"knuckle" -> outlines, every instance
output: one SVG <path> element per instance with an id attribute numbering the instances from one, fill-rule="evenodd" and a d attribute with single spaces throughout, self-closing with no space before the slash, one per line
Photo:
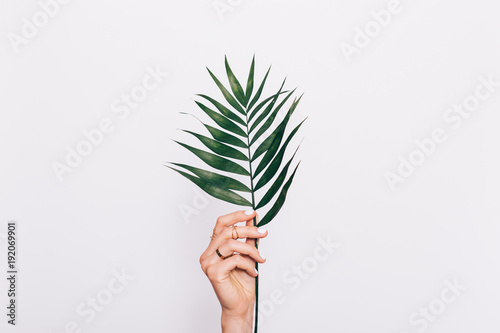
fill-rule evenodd
<path id="1" fill-rule="evenodd" d="M 237 264 L 241 265 L 245 263 L 245 262 L 244 258 L 241 255 L 237 254 L 239 255 L 235 255 L 234 257 L 235 259 L 233 260 L 236 260 Z"/>
<path id="2" fill-rule="evenodd" d="M 207 269 L 208 269 L 206 262 L 202 262 L 201 264 L 201 268 L 203 271 L 203 272 L 207 273 Z"/>
<path id="3" fill-rule="evenodd" d="M 209 266 L 206 270 L 206 274 L 209 279 L 212 280 L 215 278 L 215 272 L 213 266 Z"/>
<path id="4" fill-rule="evenodd" d="M 224 220 L 223 216 L 219 216 L 216 221 L 216 226 L 221 226 L 223 224 Z"/>

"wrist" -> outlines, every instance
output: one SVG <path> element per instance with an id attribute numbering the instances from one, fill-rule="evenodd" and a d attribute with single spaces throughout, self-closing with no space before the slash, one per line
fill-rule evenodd
<path id="1" fill-rule="evenodd" d="M 253 309 L 250 310 L 243 314 L 234 315 L 223 311 L 222 314 L 221 319 L 222 333 L 252 333 L 253 315 Z"/>

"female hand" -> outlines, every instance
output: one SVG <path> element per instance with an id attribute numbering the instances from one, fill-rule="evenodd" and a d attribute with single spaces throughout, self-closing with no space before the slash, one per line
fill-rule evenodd
<path id="1" fill-rule="evenodd" d="M 222 332 L 241 333 L 251 332 L 252 326 L 253 311 L 255 300 L 255 277 L 259 274 L 255 269 L 255 262 L 264 263 L 265 261 L 255 246 L 255 239 L 267 237 L 267 231 L 253 226 L 253 219 L 257 213 L 253 211 L 238 211 L 218 218 L 214 230 L 214 235 L 208 247 L 200 258 L 201 266 L 211 283 L 222 307 Z M 233 227 L 236 223 L 246 221 L 246 226 Z M 246 238 L 245 242 L 237 241 L 238 238 Z"/>

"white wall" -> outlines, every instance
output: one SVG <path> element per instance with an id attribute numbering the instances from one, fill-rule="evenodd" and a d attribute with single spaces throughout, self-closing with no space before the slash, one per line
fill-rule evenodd
<path id="1" fill-rule="evenodd" d="M 72 321 L 84 332 L 217 332 L 220 309 L 207 279 L 199 268 L 198 258 L 207 244 L 216 217 L 238 208 L 212 199 L 198 203 L 200 213 L 184 220 L 179 207 L 193 206 L 196 187 L 161 164 L 165 161 L 198 162 L 170 139 L 187 139 L 177 128 L 200 129 L 196 121 L 177 112 L 199 113 L 193 100 L 195 93 L 217 94 L 204 66 L 223 77 L 223 55 L 227 54 L 237 75 L 245 78 L 252 55 L 256 53 L 258 78 L 273 64 L 269 86 L 275 88 L 286 75 L 289 85 L 305 93 L 297 117 L 310 116 L 300 135 L 305 138 L 299 153 L 302 163 L 284 209 L 268 228 L 270 233 L 260 248 L 269 261 L 261 267 L 261 297 L 267 306 L 260 332 L 340 332 L 344 333 L 493 332 L 500 330 L 499 241 L 499 86 L 460 124 L 442 118 L 455 103 L 471 102 L 482 77 L 500 81 L 500 44 L 498 6 L 494 1 L 401 1 L 391 21 L 369 44 L 348 58 L 341 50 L 342 42 L 355 46 L 356 28 L 377 28 L 370 13 L 387 8 L 389 1 L 232 1 L 234 9 L 219 17 L 211 1 L 72 1 L 64 5 L 16 48 L 9 40 L 41 9 L 38 1 L 2 2 L 0 13 L 3 30 L 0 42 L 0 121 L 1 233 L 5 233 L 8 219 L 19 221 L 19 300 L 18 326 L 10 327 L 2 310 L 1 332 L 66 332 L 73 332 Z M 437 127 L 447 139 L 392 192 L 385 178 L 385 172 L 397 172 L 400 155 L 407 159 L 418 148 L 413 141 L 429 139 Z M 114 127 L 83 161 L 59 181 L 51 165 L 65 162 L 67 145 L 74 148 L 85 138 L 81 131 L 95 129 L 106 118 Z M 142 82 L 149 68 L 158 67 L 170 75 L 122 120 L 112 109 L 113 102 Z M 77 308 L 99 293 L 103 297 L 114 272 L 123 270 L 134 277 L 96 316 L 76 314 Z M 327 237 L 340 246 L 315 267 L 314 250 Z M 313 272 L 291 282 L 293 267 L 304 265 Z M 285 301 L 270 307 L 272 290 L 280 290 Z M 448 292 L 447 282 L 468 287 L 462 291 Z M 1 284 L 0 303 L 6 304 L 6 280 Z M 417 313 L 431 305 L 428 320 Z M 5 239 L 1 259 L 5 268 Z"/>

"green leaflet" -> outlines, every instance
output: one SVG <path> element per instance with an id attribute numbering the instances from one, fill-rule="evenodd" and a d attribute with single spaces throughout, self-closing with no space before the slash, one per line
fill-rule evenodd
<path id="1" fill-rule="evenodd" d="M 274 149 L 273 147 L 270 148 L 259 164 L 254 176 L 255 178 L 264 168 L 265 171 L 259 180 L 254 189 L 255 190 L 259 189 L 270 181 L 279 169 L 287 147 L 289 143 L 293 137 L 305 120 L 304 120 L 291 132 L 278 153 L 274 158 L 269 166 L 265 169 L 271 160 Z M 280 143 L 274 142 L 273 144 L 279 144 Z"/>
<path id="2" fill-rule="evenodd" d="M 249 122 L 250 123 L 254 117 L 255 116 L 257 115 L 259 110 L 269 102 L 270 100 L 275 99 L 278 94 L 276 94 L 267 98 L 258 105 L 255 108 L 251 113 L 248 120 Z M 289 91 L 284 91 L 279 94 L 287 93 Z"/>
<path id="3" fill-rule="evenodd" d="M 244 148 L 248 148 L 247 143 L 246 145 L 243 141 L 236 137 L 232 135 L 213 127 L 209 125 L 204 125 L 210 133 L 215 140 L 236 146 Z"/>
<path id="4" fill-rule="evenodd" d="M 190 146 L 176 141 L 174 141 L 189 150 L 201 159 L 206 163 L 216 169 L 229 172 L 243 175 L 248 176 L 250 175 L 248 171 L 238 164 L 225 158 L 219 156 Z"/>
<path id="5" fill-rule="evenodd" d="M 212 110 L 201 103 L 196 101 L 194 102 L 211 118 L 220 126 L 224 129 L 232 132 L 238 135 L 245 137 L 247 137 L 247 134 L 237 125 L 233 122 L 227 118 Z"/>
<path id="6" fill-rule="evenodd" d="M 292 182 L 298 167 L 300 163 L 299 163 L 290 177 L 283 187 L 276 201 L 272 207 L 268 212 L 258 224 L 257 226 L 260 227 L 269 223 L 278 213 L 281 209 L 286 199 L 286 196 L 290 186 Z"/>
<path id="7" fill-rule="evenodd" d="M 279 189 L 283 183 L 285 179 L 290 165 L 298 149 L 297 147 L 297 149 L 293 155 L 284 167 L 279 175 L 275 181 L 263 197 L 258 204 L 255 209 L 259 209 L 269 203 L 271 199 L 272 199 Z"/>
<path id="8" fill-rule="evenodd" d="M 198 178 L 189 174 L 171 167 L 168 167 L 176 171 L 191 181 L 198 186 L 207 193 L 212 196 L 218 199 L 231 203 L 238 205 L 245 206 L 253 206 L 248 200 L 237 194 L 229 190 L 214 183 L 208 182 L 204 179 Z"/>
<path id="9" fill-rule="evenodd" d="M 236 159 L 246 161 L 248 161 L 248 157 L 246 156 L 240 151 L 227 145 L 214 140 L 202 135 L 186 130 L 183 131 L 186 132 L 194 136 L 200 140 L 205 146 L 215 153 L 219 155 Z"/>
<path id="10" fill-rule="evenodd" d="M 296 107 L 300 101 L 301 97 L 298 100 L 294 101 L 283 121 L 280 124 L 270 135 L 270 136 L 263 141 L 263 142 L 257 149 L 252 157 L 252 162 L 254 161 L 262 154 L 272 147 L 276 148 L 275 149 L 272 154 L 274 156 L 278 148 L 276 147 L 280 144 L 288 122 Z M 272 145 L 275 140 L 279 141 L 277 145 Z"/>
<path id="11" fill-rule="evenodd" d="M 259 129 L 252 139 L 251 144 L 255 142 L 263 133 L 269 129 L 279 111 L 289 98 L 295 91 L 295 88 L 293 91 L 288 94 L 285 98 L 276 108 L 272 113 L 267 119 L 265 123 Z M 257 119 L 250 130 L 250 134 L 252 132 L 254 128 L 258 125 L 258 123 L 264 119 L 267 115 L 264 111 L 261 116 Z"/>
<path id="12" fill-rule="evenodd" d="M 254 77 L 255 57 L 255 55 L 254 54 L 252 61 L 251 67 L 249 72 L 249 76 L 248 76 L 246 89 L 245 96 L 245 101 L 244 105 L 246 106 L 248 103 L 250 99 L 251 95 L 253 91 Z"/>
<path id="13" fill-rule="evenodd" d="M 282 90 L 285 83 L 285 79 L 277 94 L 273 95 L 273 100 L 259 116 L 252 125 L 249 132 L 250 134 L 255 128 L 269 113 L 272 109 L 282 93 Z M 249 122 L 253 117 L 252 116 L 256 115 L 258 111 L 258 106 L 249 118 Z"/>
<path id="14" fill-rule="evenodd" d="M 247 110 L 251 110 L 251 109 L 255 103 L 259 100 L 260 97 L 266 82 L 269 73 L 271 69 L 271 67 L 270 66 L 263 80 L 254 97 L 248 106 Z"/>
<path id="15" fill-rule="evenodd" d="M 244 115 L 246 114 L 246 113 L 238 102 L 229 92 L 208 68 L 207 69 L 208 71 L 214 81 L 221 91 L 226 101 L 238 111 Z"/>
<path id="16" fill-rule="evenodd" d="M 226 57 L 225 58 L 225 63 L 226 71 L 230 85 L 231 88 L 236 98 L 242 105 L 246 107 L 245 98 L 245 94 L 239 82 L 232 71 Z"/>
<path id="17" fill-rule="evenodd" d="M 185 169 L 191 172 L 197 176 L 204 181 L 216 184 L 220 187 L 239 191 L 246 192 L 251 192 L 251 190 L 245 185 L 239 181 L 226 176 L 215 173 L 194 167 L 183 164 L 175 163 L 170 163 L 172 164 Z"/>
<path id="18" fill-rule="evenodd" d="M 200 119 L 193 115 L 188 113 L 182 112 L 180 112 L 180 114 L 189 115 L 193 117 L 199 121 L 203 126 L 205 126 L 215 140 L 235 146 L 243 148 L 248 148 L 247 144 L 242 141 L 242 140 L 232 135 L 213 127 L 202 122 Z"/>
<path id="19" fill-rule="evenodd" d="M 199 94 L 197 95 L 203 98 L 204 98 L 212 103 L 223 115 L 232 120 L 244 126 L 246 126 L 246 124 L 244 120 L 239 116 L 227 108 L 223 105 L 212 98 L 203 94 Z"/>

